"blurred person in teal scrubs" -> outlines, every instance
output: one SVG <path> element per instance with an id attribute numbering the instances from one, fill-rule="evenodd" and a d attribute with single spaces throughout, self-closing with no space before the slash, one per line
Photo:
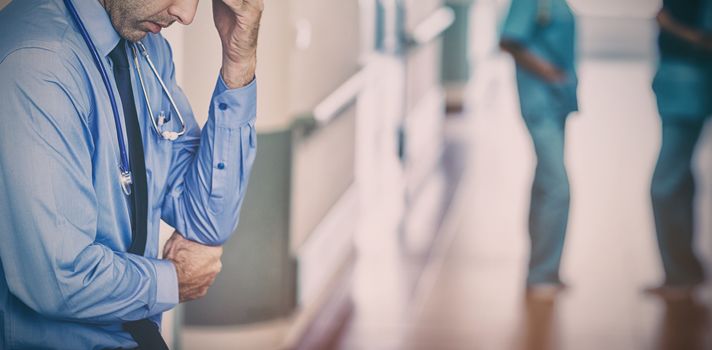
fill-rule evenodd
<path id="1" fill-rule="evenodd" d="M 659 41 L 659 64 L 653 85 L 662 122 L 662 145 L 652 181 L 651 194 L 658 241 L 665 277 L 661 285 L 646 291 L 669 298 L 689 297 L 696 286 L 704 282 L 704 270 L 694 251 L 693 239 L 694 227 L 694 202 L 695 185 L 691 165 L 696 145 L 705 122 L 712 113 L 712 0 L 665 0 L 657 18 L 660 28 Z"/>
<path id="2" fill-rule="evenodd" d="M 578 110 L 577 89 L 578 84 L 575 66 L 575 17 L 565 0 L 512 0 L 508 15 L 505 21 L 500 40 L 500 47 L 512 55 L 516 65 L 516 76 L 522 116 L 532 139 L 537 161 L 531 194 L 529 221 L 529 231 L 531 243 L 528 274 L 526 282 L 528 294 L 553 298 L 564 286 L 559 275 L 560 264 L 567 227 L 570 201 L 569 183 L 564 158 L 566 121 L 569 114 Z"/>

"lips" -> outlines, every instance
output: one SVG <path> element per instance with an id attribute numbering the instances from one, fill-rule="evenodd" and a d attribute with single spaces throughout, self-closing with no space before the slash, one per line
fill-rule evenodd
<path id="1" fill-rule="evenodd" d="M 163 27 L 160 25 L 153 22 L 144 22 L 146 23 L 146 27 L 148 30 L 154 34 L 158 34 L 161 30 Z"/>

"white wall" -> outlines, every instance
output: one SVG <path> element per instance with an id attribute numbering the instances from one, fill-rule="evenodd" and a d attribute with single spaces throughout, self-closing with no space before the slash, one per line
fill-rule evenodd
<path id="1" fill-rule="evenodd" d="M 624 1 L 616 0 L 569 0 L 570 5 L 574 8 L 579 15 L 592 16 L 621 17 L 628 18 L 653 17 L 661 5 L 661 0 L 628 0 Z"/>

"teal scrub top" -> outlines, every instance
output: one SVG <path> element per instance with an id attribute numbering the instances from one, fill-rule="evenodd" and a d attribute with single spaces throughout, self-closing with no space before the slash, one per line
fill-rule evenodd
<path id="1" fill-rule="evenodd" d="M 538 76 L 517 65 L 516 70 L 517 83 L 522 114 L 525 118 L 531 116 L 565 116 L 574 111 L 578 111 L 578 102 L 576 93 L 578 82 L 575 64 L 575 50 L 576 32 L 575 17 L 565 0 L 512 0 L 508 14 L 501 32 L 501 39 L 516 42 L 521 45 L 533 54 L 561 69 L 566 75 L 565 81 L 558 83 L 550 83 L 545 81 Z"/>
<path id="2" fill-rule="evenodd" d="M 692 57 L 669 55 L 661 55 L 657 71 L 653 83 L 653 89 L 656 95 L 659 112 L 663 120 L 701 122 L 712 114 L 712 63 Z M 697 23 L 690 24 L 699 29 L 708 32 L 712 32 L 712 0 L 700 0 L 699 19 Z M 662 6 L 666 7 L 666 0 Z"/>

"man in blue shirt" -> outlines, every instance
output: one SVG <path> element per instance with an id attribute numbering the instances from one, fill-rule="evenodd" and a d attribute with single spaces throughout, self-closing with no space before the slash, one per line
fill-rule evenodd
<path id="1" fill-rule="evenodd" d="M 575 67 L 575 18 L 565 0 L 513 0 L 501 34 L 500 47 L 513 56 L 516 66 L 516 77 L 522 116 L 531 136 L 537 160 L 531 195 L 531 203 L 529 219 L 529 231 L 531 242 L 528 273 L 526 282 L 528 295 L 550 299 L 564 287 L 558 275 L 566 231 L 570 202 L 569 183 L 564 161 L 565 129 L 568 114 L 578 110 L 577 91 L 577 77 Z"/>
<path id="2" fill-rule="evenodd" d="M 136 348 L 138 342 L 122 326 L 127 323 L 148 320 L 159 325 L 161 313 L 181 302 L 203 297 L 220 268 L 221 247 L 237 226 L 238 215 L 255 155 L 256 84 L 254 80 L 257 35 L 263 4 L 262 0 L 213 0 L 215 24 L 222 42 L 223 58 L 205 127 L 200 131 L 185 95 L 176 84 L 171 48 L 159 31 L 176 21 L 188 25 L 194 17 L 198 0 L 73 0 L 74 7 L 96 48 L 101 64 L 107 68 L 110 86 L 118 99 L 121 124 L 115 121 L 108 94 L 88 46 L 63 0 L 14 0 L 0 14 L 0 228 L 0 349 L 81 349 Z M 179 131 L 181 123 L 164 90 L 141 54 L 134 63 L 132 49 L 140 40 L 185 120 L 186 133 L 175 141 L 165 140 L 154 130 L 146 101 L 165 116 L 162 127 Z M 120 140 L 129 144 L 136 196 L 145 196 L 144 204 L 123 193 L 120 171 Z M 177 229 L 167 244 L 163 259 L 159 259 L 158 240 L 160 219 Z M 138 254 L 130 253 L 134 232 L 145 231 L 145 247 Z M 125 118 L 123 129 L 126 141 L 116 136 Z M 143 87 L 136 69 L 143 71 Z M 129 116 L 134 114 L 132 129 Z"/>
<path id="3" fill-rule="evenodd" d="M 690 296 L 696 286 L 705 280 L 703 267 L 694 252 L 694 197 L 695 187 L 691 164 L 695 148 L 706 120 L 712 113 L 712 0 L 665 0 L 657 18 L 660 28 L 659 41 L 659 64 L 653 85 L 662 122 L 662 145 L 652 181 L 651 192 L 658 242 L 665 274 L 663 285 L 646 290 L 669 298 L 682 298 Z"/>

